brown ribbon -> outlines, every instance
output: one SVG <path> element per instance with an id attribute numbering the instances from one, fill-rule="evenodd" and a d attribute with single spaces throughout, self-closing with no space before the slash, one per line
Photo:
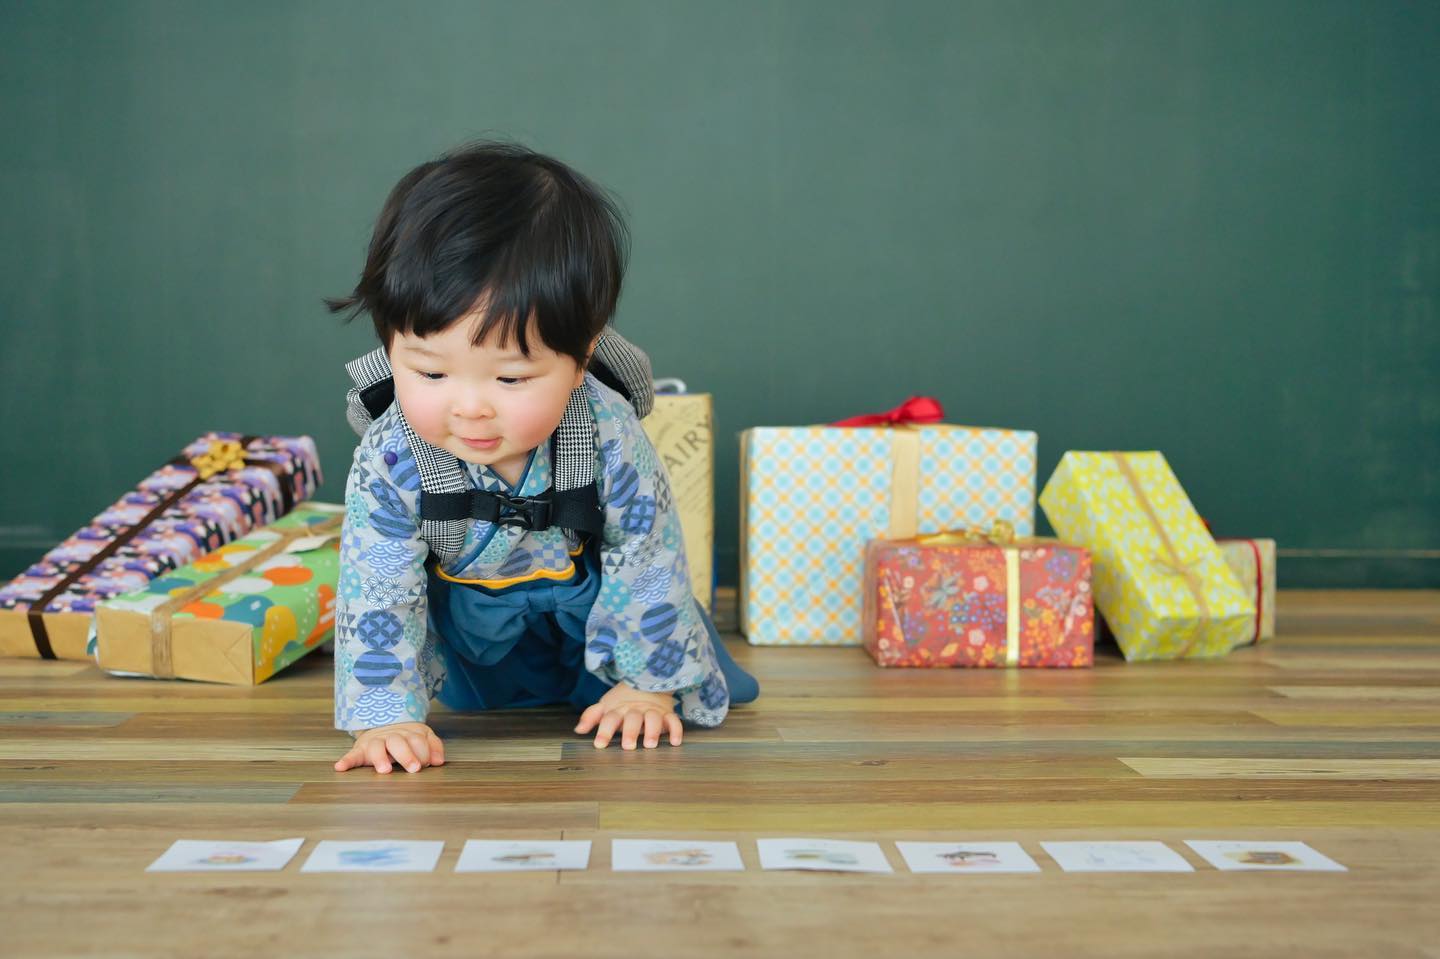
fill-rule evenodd
<path id="1" fill-rule="evenodd" d="M 1203 581 L 1194 567 L 1202 560 L 1198 557 L 1184 561 L 1179 555 L 1165 528 L 1123 452 L 1111 453 L 1122 475 L 1130 485 L 1139 503 L 1162 542 L 1166 556 L 1154 555 L 1152 561 L 1169 575 L 1181 577 L 1195 598 L 1200 614 L 1200 621 L 1195 634 L 1179 653 L 1179 659 L 1188 654 L 1198 640 L 1203 621 L 1210 618 L 1210 611 L 1205 597 Z"/>
<path id="2" fill-rule="evenodd" d="M 294 492 L 286 477 L 284 464 L 263 460 L 252 460 L 243 456 L 244 448 L 260 437 L 244 436 L 239 442 L 214 440 L 205 452 L 191 459 L 182 454 L 171 459 L 168 465 L 193 466 L 197 471 L 196 478 L 168 494 L 142 518 L 114 538 L 92 557 L 70 572 L 29 606 L 27 618 L 39 657 L 46 659 L 57 659 L 43 620 L 45 607 L 81 578 L 137 536 L 152 522 L 195 488 L 218 473 L 247 465 L 265 467 L 275 475 L 281 491 L 282 515 L 293 508 Z M 236 459 L 234 447 L 238 447 L 242 456 Z"/>
<path id="3" fill-rule="evenodd" d="M 174 613 L 194 601 L 218 591 L 221 587 L 282 552 L 294 541 L 339 529 L 344 519 L 342 514 L 316 524 L 275 531 L 280 538 L 223 572 L 176 595 L 150 612 L 152 675 L 158 678 L 174 678 L 172 631 L 172 618 Z"/>

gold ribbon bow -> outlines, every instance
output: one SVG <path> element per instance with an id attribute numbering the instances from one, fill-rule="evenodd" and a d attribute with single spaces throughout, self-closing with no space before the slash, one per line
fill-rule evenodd
<path id="1" fill-rule="evenodd" d="M 207 480 L 217 474 L 244 466 L 245 450 L 240 442 L 213 440 L 205 452 L 191 458 L 190 464 L 196 468 L 202 480 Z"/>
<path id="2" fill-rule="evenodd" d="M 923 535 L 916 538 L 918 544 L 924 546 L 976 545 L 984 543 L 1001 547 L 1013 545 L 1017 539 L 1012 522 L 997 518 L 988 532 L 981 529 L 964 528 Z"/>

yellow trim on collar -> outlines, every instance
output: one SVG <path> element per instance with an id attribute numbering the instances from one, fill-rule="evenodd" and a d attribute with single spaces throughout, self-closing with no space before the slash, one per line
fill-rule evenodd
<path id="1" fill-rule="evenodd" d="M 577 573 L 573 558 L 567 569 L 555 570 L 542 568 L 521 576 L 497 579 L 468 579 L 457 577 L 444 571 L 437 562 L 435 569 L 436 575 L 449 582 L 465 585 L 476 585 L 491 589 L 499 589 L 523 583 L 544 580 L 558 581 L 571 578 Z M 578 557 L 584 550 L 584 543 L 568 553 L 572 557 Z"/>

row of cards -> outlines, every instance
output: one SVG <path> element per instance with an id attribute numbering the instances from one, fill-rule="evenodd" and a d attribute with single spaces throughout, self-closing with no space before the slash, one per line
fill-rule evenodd
<path id="1" fill-rule="evenodd" d="M 325 840 L 317 843 L 301 872 L 433 872 L 444 847 L 443 841 L 374 840 L 353 842 Z M 1040 843 L 1045 852 L 1066 872 L 1191 872 L 1195 869 L 1184 857 L 1159 841 L 1066 841 Z M 459 858 L 455 872 L 582 870 L 589 868 L 590 840 L 468 840 Z M 1016 842 L 951 842 L 894 842 L 912 873 L 1040 873 L 1040 865 Z M 743 871 L 745 867 L 735 842 L 640 839 L 613 839 L 611 868 L 616 871 Z M 756 839 L 761 868 L 887 873 L 894 872 L 878 842 L 813 839 Z M 305 841 L 297 838 L 271 842 L 177 841 L 146 871 L 280 870 L 286 866 Z M 1300 841 L 1187 840 L 1186 845 L 1220 870 L 1343 871 L 1347 869 Z"/>

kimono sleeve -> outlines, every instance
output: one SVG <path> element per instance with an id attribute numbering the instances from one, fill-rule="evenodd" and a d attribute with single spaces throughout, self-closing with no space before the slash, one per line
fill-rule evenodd
<path id="1" fill-rule="evenodd" d="M 407 447 L 388 445 L 368 434 L 356 453 L 347 482 L 335 622 L 335 727 L 351 732 L 399 722 L 424 722 L 434 688 L 427 664 L 426 560 L 430 550 L 420 536 L 418 513 L 418 477 Z"/>
<path id="2" fill-rule="evenodd" d="M 646 692 L 672 692 L 679 698 L 681 717 L 702 726 L 720 725 L 728 709 L 729 696 L 703 616 L 693 596 L 677 507 L 663 465 L 628 403 L 617 396 L 595 404 L 600 445 L 600 496 L 606 519 L 600 550 L 601 586 L 586 625 L 586 669 L 611 685 L 622 682 Z"/>

